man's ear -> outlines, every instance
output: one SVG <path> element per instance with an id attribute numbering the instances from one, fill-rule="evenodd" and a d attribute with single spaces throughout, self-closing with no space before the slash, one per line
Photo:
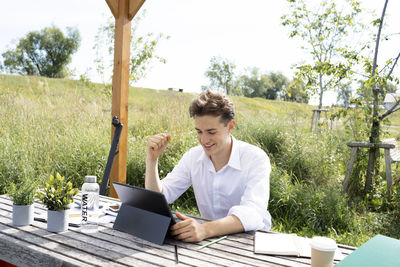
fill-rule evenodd
<path id="1" fill-rule="evenodd" d="M 235 120 L 231 119 L 233 120 L 230 120 L 227 126 L 228 126 L 228 128 L 229 134 L 234 128 L 236 123 Z"/>

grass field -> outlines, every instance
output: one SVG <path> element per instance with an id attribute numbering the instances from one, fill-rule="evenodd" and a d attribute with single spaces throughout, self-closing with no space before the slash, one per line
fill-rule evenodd
<path id="1" fill-rule="evenodd" d="M 399 217 L 400 197 L 385 201 L 385 186 L 384 177 L 379 177 L 375 183 L 373 194 L 368 201 L 355 197 L 350 198 L 340 190 L 350 150 L 345 144 L 352 138 L 343 125 L 334 122 L 332 129 L 323 128 L 320 135 L 309 131 L 313 106 L 288 102 L 273 101 L 257 98 L 232 97 L 236 110 L 237 126 L 233 133 L 237 138 L 259 146 L 270 156 L 273 168 L 270 179 L 271 189 L 269 208 L 273 218 L 273 229 L 278 231 L 295 232 L 306 236 L 319 235 L 331 236 L 341 243 L 359 245 L 378 233 L 400 238 Z M 106 85 L 80 81 L 34 77 L 0 75 L 0 191 L 4 193 L 8 183 L 26 178 L 35 179 L 40 183 L 52 173 L 58 172 L 73 182 L 74 186 L 80 188 L 86 175 L 96 175 L 100 179 L 103 175 L 111 140 L 111 91 Z M 129 103 L 127 183 L 143 186 L 145 166 L 145 145 L 149 136 L 161 132 L 169 133 L 172 137 L 169 147 L 159 160 L 160 177 L 164 177 L 174 166 L 186 151 L 197 144 L 193 120 L 189 117 L 188 106 L 196 94 L 141 88 L 130 88 Z M 189 190 L 171 207 L 184 212 L 198 214 L 193 192 Z M 400 178 L 399 168 L 395 168 L 393 177 L 396 185 Z M 399 137 L 396 127 L 390 129 L 390 137 Z M 392 118 L 392 125 L 398 125 L 400 113 Z M 360 187 L 363 181 L 357 180 Z"/>

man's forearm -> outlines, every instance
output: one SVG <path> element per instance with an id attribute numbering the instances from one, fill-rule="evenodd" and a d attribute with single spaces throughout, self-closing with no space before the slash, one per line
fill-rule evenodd
<path id="1" fill-rule="evenodd" d="M 244 228 L 239 218 L 234 215 L 232 215 L 213 221 L 208 222 L 201 224 L 205 227 L 206 235 L 205 239 L 206 238 L 217 236 L 242 232 L 244 231 Z"/>
<path id="2" fill-rule="evenodd" d="M 158 170 L 158 160 L 153 161 L 148 159 L 146 159 L 146 164 L 145 181 L 145 185 L 146 189 L 148 189 L 159 192 L 162 192 L 162 187 L 159 179 Z"/>

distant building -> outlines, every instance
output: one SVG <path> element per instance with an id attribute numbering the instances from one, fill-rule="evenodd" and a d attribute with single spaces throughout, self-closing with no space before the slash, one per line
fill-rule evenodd
<path id="1" fill-rule="evenodd" d="M 384 107 L 387 111 L 388 110 L 394 105 L 396 101 L 400 99 L 400 93 L 387 93 L 384 100 Z"/>

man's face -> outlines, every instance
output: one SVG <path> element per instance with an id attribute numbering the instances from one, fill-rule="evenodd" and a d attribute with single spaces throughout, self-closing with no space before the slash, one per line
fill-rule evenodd
<path id="1" fill-rule="evenodd" d="M 226 125 L 220 121 L 221 116 L 216 117 L 208 115 L 202 116 L 195 116 L 195 126 L 197 133 L 197 138 L 204 150 L 207 155 L 213 158 L 214 157 L 222 156 L 226 155 L 225 151 L 230 150 L 231 141 L 230 132 L 234 129 L 235 123 L 233 119 Z"/>

